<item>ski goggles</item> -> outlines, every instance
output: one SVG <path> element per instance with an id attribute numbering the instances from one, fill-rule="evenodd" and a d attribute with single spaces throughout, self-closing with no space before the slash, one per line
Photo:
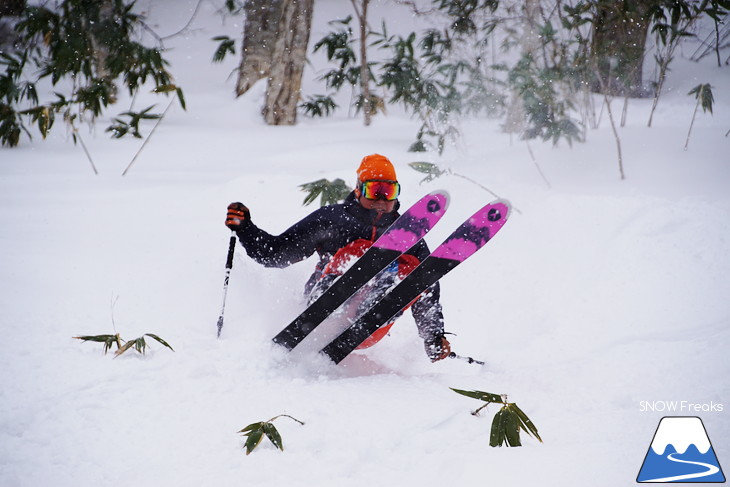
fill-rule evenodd
<path id="1" fill-rule="evenodd" d="M 369 180 L 360 183 L 359 189 L 362 196 L 369 200 L 374 200 L 383 199 L 387 201 L 393 201 L 398 198 L 400 191 L 400 185 L 397 181 L 383 180 Z"/>

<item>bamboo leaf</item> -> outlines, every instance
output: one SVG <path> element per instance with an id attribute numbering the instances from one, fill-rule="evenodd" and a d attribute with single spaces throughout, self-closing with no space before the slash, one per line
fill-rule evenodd
<path id="1" fill-rule="evenodd" d="M 254 430 L 263 428 L 263 426 L 264 422 L 255 422 L 257 423 L 252 423 L 247 426 L 238 432 L 239 433 L 246 433 Z"/>
<path id="2" fill-rule="evenodd" d="M 504 412 L 504 421 L 503 425 L 504 429 L 504 434 L 507 442 L 507 446 L 512 447 L 521 446 L 519 420 L 514 412 L 509 409 L 509 405 L 502 408 Z"/>
<path id="3" fill-rule="evenodd" d="M 274 425 L 269 422 L 263 424 L 262 430 L 265 434 L 274 445 L 277 448 L 282 451 L 284 450 L 283 445 L 282 439 L 278 431 Z"/>
<path id="4" fill-rule="evenodd" d="M 276 448 L 282 451 L 284 450 L 282 438 L 276 427 L 273 425 L 273 421 L 282 416 L 287 417 L 304 426 L 304 423 L 294 417 L 284 414 L 273 417 L 267 421 L 256 422 L 250 424 L 238 432 L 247 436 L 245 446 L 247 451 L 247 455 L 251 453 L 258 445 L 261 441 L 264 435 L 267 437 Z"/>
<path id="5" fill-rule="evenodd" d="M 114 335 L 104 334 L 103 335 L 89 336 L 84 336 L 72 337 L 84 341 L 88 341 L 104 343 L 104 355 L 115 343 L 119 350 L 119 341 L 120 339 L 118 334 Z"/>
<path id="6" fill-rule="evenodd" d="M 186 104 L 183 92 L 181 88 L 177 87 L 176 89 L 176 93 L 179 101 L 182 108 L 186 111 Z"/>
<path id="7" fill-rule="evenodd" d="M 263 437 L 263 428 L 253 430 L 246 435 L 248 437 L 245 445 L 246 451 L 246 455 L 249 455 L 260 443 Z"/>
<path id="8" fill-rule="evenodd" d="M 484 401 L 490 403 L 503 403 L 501 395 L 474 390 L 472 391 L 467 391 L 453 388 L 449 388 L 459 394 L 476 399 Z"/>
<path id="9" fill-rule="evenodd" d="M 164 340 L 155 334 L 147 333 L 145 335 L 150 337 L 157 341 L 174 352 L 174 349 Z"/>
<path id="10" fill-rule="evenodd" d="M 143 336 L 138 338 L 127 342 L 115 352 L 115 358 L 121 355 L 131 348 L 134 348 L 138 353 L 144 354 L 145 352 L 146 344 Z"/>
<path id="11" fill-rule="evenodd" d="M 110 339 L 115 339 L 115 335 L 98 335 L 94 336 L 82 336 L 72 337 L 75 339 L 79 339 L 83 341 L 104 342 Z"/>
<path id="12" fill-rule="evenodd" d="M 241 433 L 249 433 L 258 429 L 262 429 L 264 424 L 264 422 L 255 422 L 257 423 L 252 423 L 247 426 L 238 432 Z"/>
<path id="13" fill-rule="evenodd" d="M 303 184 L 299 186 L 302 191 L 308 193 L 303 202 L 304 207 L 315 201 L 317 197 L 321 197 L 320 204 L 322 206 L 336 203 L 345 199 L 351 190 L 343 180 L 338 178 L 331 182 L 326 179 L 322 179 L 308 183 Z"/>
<path id="14" fill-rule="evenodd" d="M 496 413 L 493 420 L 490 437 L 490 446 L 494 447 L 501 446 L 506 446 L 510 447 L 521 446 L 519 435 L 519 428 L 516 419 L 506 405 Z"/>
<path id="15" fill-rule="evenodd" d="M 710 84 L 704 84 L 702 88 L 699 96 L 701 104 L 703 111 L 707 112 L 708 110 L 712 115 L 713 109 L 714 98 Z"/>
<path id="16" fill-rule="evenodd" d="M 330 96 L 320 95 L 316 95 L 312 96 L 309 96 L 306 101 L 299 105 L 304 110 L 306 114 L 312 117 L 322 117 L 330 115 L 338 106 Z"/>
<path id="17" fill-rule="evenodd" d="M 168 93 L 176 90 L 177 86 L 174 84 L 165 84 L 157 86 L 151 91 L 154 93 Z"/>
<path id="18" fill-rule="evenodd" d="M 220 42 L 213 56 L 212 61 L 216 63 L 221 62 L 224 60 L 227 54 L 235 54 L 235 41 L 227 36 L 215 36 L 212 40 Z"/>
<path id="19" fill-rule="evenodd" d="M 427 175 L 422 182 L 428 182 L 447 173 L 447 170 L 442 170 L 435 164 L 428 162 L 413 162 L 408 165 L 418 172 L 423 173 Z M 410 151 L 424 151 L 426 147 L 420 136 L 416 143 L 411 146 Z"/>
<path id="20" fill-rule="evenodd" d="M 504 416 L 504 412 L 501 408 L 494 416 L 491 428 L 490 437 L 490 446 L 493 447 L 502 446 L 505 442 L 504 429 L 503 424 Z"/>
<path id="21" fill-rule="evenodd" d="M 429 174 L 437 174 L 441 173 L 436 164 L 427 162 L 413 162 L 409 163 L 410 167 L 419 172 Z"/>
<path id="22" fill-rule="evenodd" d="M 709 83 L 705 84 L 700 84 L 693 88 L 687 95 L 695 95 L 695 97 L 698 101 L 704 112 L 708 111 L 712 114 L 713 110 L 714 98 L 711 85 Z"/>
<path id="23" fill-rule="evenodd" d="M 418 139 L 420 140 L 416 140 L 408 149 L 408 152 L 426 152 L 427 148 L 424 142 L 425 141 Z M 414 164 L 420 164 L 418 163 L 411 163 Z M 425 172 L 423 171 L 418 171 L 421 172 Z M 419 169 L 413 168 L 417 170 Z"/>
<path id="24" fill-rule="evenodd" d="M 515 403 L 509 405 L 510 409 L 515 413 L 521 424 L 522 429 L 542 443 L 543 441 L 539 435 L 537 428 L 531 420 L 527 416 Z"/>

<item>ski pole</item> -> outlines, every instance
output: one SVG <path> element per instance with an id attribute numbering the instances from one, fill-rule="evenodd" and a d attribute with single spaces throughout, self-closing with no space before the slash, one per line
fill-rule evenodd
<path id="1" fill-rule="evenodd" d="M 448 356 L 449 358 L 460 359 L 458 360 L 463 360 L 469 363 L 474 363 L 480 365 L 485 365 L 485 362 L 477 360 L 471 357 L 463 356 L 459 355 L 454 352 L 451 352 Z"/>
<path id="2" fill-rule="evenodd" d="M 232 267 L 236 241 L 236 235 L 235 231 L 232 231 L 229 243 L 224 281 L 223 296 L 222 305 L 220 315 L 217 322 L 217 337 L 220 337 L 223 325 L 225 305 L 230 275 Z"/>

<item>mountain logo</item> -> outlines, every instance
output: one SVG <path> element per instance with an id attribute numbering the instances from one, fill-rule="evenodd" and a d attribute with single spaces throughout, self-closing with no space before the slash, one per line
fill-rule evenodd
<path id="1" fill-rule="evenodd" d="M 640 483 L 658 483 L 681 482 L 714 483 L 724 483 L 726 480 L 701 419 L 697 417 L 663 417 L 660 421 L 641 468 L 636 480 Z"/>

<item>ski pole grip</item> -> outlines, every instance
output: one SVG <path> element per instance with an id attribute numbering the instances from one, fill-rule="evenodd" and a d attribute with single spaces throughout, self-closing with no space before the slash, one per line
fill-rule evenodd
<path id="1" fill-rule="evenodd" d="M 233 231 L 230 238 L 226 264 L 226 269 L 232 269 L 235 249 L 236 239 L 236 235 Z"/>

